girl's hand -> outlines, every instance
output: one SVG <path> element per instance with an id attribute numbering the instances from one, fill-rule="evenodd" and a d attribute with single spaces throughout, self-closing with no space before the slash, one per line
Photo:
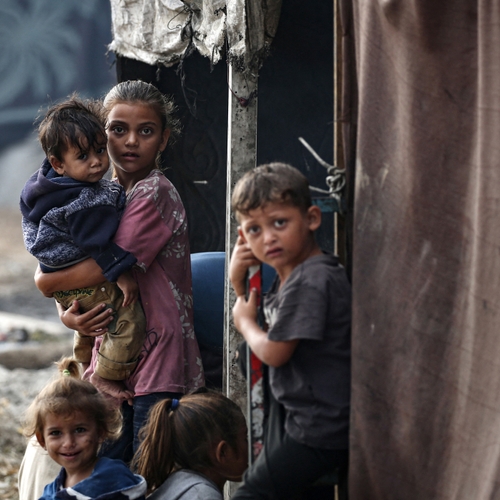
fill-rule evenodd
<path id="1" fill-rule="evenodd" d="M 114 311 L 109 308 L 105 309 L 106 305 L 104 303 L 96 306 L 92 309 L 85 313 L 80 313 L 78 301 L 75 300 L 70 308 L 66 309 L 60 304 L 56 302 L 56 304 L 61 321 L 69 329 L 78 331 L 81 335 L 94 337 L 99 336 L 107 332 L 107 326 L 113 319 Z"/>
<path id="2" fill-rule="evenodd" d="M 259 265 L 260 261 L 256 259 L 250 248 L 240 234 L 237 239 L 231 257 L 229 267 L 229 277 L 237 297 L 245 295 L 246 288 L 245 284 L 247 271 L 250 266 L 255 265 Z"/>
<path id="3" fill-rule="evenodd" d="M 258 294 L 256 289 L 252 289 L 249 296 L 248 301 L 243 294 L 238 296 L 232 310 L 234 324 L 237 330 L 248 340 L 246 334 L 249 329 L 256 327 L 260 329 L 258 326 L 257 319 L 258 308 L 257 301 Z"/>

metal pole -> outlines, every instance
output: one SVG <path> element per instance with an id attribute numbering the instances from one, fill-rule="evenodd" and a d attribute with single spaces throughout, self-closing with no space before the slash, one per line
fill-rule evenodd
<path id="1" fill-rule="evenodd" d="M 341 24 L 338 0 L 333 0 L 333 98 L 334 107 L 333 112 L 334 121 L 333 130 L 333 150 L 334 165 L 338 168 L 345 168 L 343 149 L 341 118 L 342 101 L 342 39 Z M 347 255 L 345 217 L 343 213 L 334 212 L 334 252 L 345 266 L 347 262 Z"/>
<path id="2" fill-rule="evenodd" d="M 333 164 L 338 166 L 338 92 L 337 65 L 338 61 L 337 52 L 337 0 L 333 0 Z M 333 226 L 334 254 L 339 256 L 338 225 L 338 213 L 334 211 Z"/>
<path id="3" fill-rule="evenodd" d="M 231 251 L 237 238 L 237 221 L 231 211 L 230 202 L 233 189 L 236 182 L 244 173 L 256 166 L 257 140 L 257 101 L 256 97 L 258 76 L 238 74 L 230 64 L 228 77 L 229 87 L 227 160 L 226 197 L 226 238 L 225 242 L 226 260 L 225 299 L 224 344 L 224 387 L 226 395 L 237 403 L 247 416 L 247 398 L 245 381 L 235 361 L 236 350 L 243 337 L 235 330 L 232 318 L 232 310 L 235 300 L 235 295 L 228 278 L 228 268 Z M 229 498 L 237 487 L 237 483 L 227 483 L 225 489 L 225 498 Z"/>

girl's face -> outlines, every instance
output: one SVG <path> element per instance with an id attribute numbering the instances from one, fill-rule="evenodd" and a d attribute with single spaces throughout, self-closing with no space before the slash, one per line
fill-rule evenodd
<path id="1" fill-rule="evenodd" d="M 227 481 L 239 482 L 248 466 L 248 450 L 247 427 L 244 421 L 240 426 L 235 447 L 231 446 L 228 441 L 222 440 L 215 443 L 214 454 L 212 458 L 212 466 L 199 471 L 211 479 L 218 487 L 222 493 L 224 485 Z"/>
<path id="2" fill-rule="evenodd" d="M 70 415 L 58 415 L 50 413 L 46 415 L 44 428 L 42 435 L 37 434 L 38 441 L 47 451 L 50 457 L 65 469 L 67 474 L 67 483 L 65 487 L 71 486 L 90 476 L 97 460 L 97 454 L 101 441 L 95 420 L 90 416 L 81 412 L 76 412 Z"/>
<path id="3" fill-rule="evenodd" d="M 157 155 L 163 151 L 167 144 L 170 130 L 163 131 L 160 118 L 156 110 L 150 105 L 139 103 L 116 103 L 108 114 L 107 127 L 109 156 L 114 164 L 118 180 L 125 183 L 136 182 L 146 177 L 156 166 Z"/>

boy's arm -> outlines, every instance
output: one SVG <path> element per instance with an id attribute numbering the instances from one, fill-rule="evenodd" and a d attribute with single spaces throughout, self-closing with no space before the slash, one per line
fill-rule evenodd
<path id="1" fill-rule="evenodd" d="M 230 280 L 237 297 L 245 295 L 246 289 L 246 275 L 249 267 L 253 265 L 259 265 L 260 261 L 255 258 L 248 244 L 244 241 L 242 237 L 238 236 L 231 256 L 229 268 L 229 274 Z"/>
<path id="2" fill-rule="evenodd" d="M 67 217 L 71 237 L 75 245 L 93 258 L 101 268 L 105 279 L 111 282 L 116 282 L 121 274 L 130 270 L 138 260 L 133 255 L 112 241 L 119 226 L 119 219 L 115 206 L 91 206 L 76 211 Z"/>
<path id="3" fill-rule="evenodd" d="M 257 322 L 257 294 L 255 290 L 251 290 L 248 302 L 244 295 L 239 295 L 233 308 L 233 317 L 235 325 L 238 330 L 244 337 L 253 353 L 264 363 L 273 367 L 278 367 L 283 365 L 289 361 L 293 354 L 299 342 L 298 339 L 287 341 L 273 341 L 268 339 L 267 333 L 260 328 Z"/>
<path id="4" fill-rule="evenodd" d="M 53 293 L 60 290 L 69 290 L 73 289 L 93 286 L 103 282 L 105 278 L 102 273 L 102 270 L 93 259 L 89 258 L 79 263 L 67 268 L 51 273 L 43 273 L 38 265 L 34 279 L 37 287 L 45 296 L 52 297 Z"/>

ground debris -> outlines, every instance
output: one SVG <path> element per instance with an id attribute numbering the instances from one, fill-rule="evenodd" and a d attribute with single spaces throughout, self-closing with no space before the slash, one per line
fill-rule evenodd
<path id="1" fill-rule="evenodd" d="M 22 421 L 25 410 L 39 391 L 56 373 L 53 362 L 71 351 L 71 339 L 64 335 L 54 335 L 51 329 L 47 328 L 48 323 L 54 324 L 54 329 L 61 326 L 54 300 L 44 297 L 36 288 L 33 278 L 37 264 L 36 259 L 24 248 L 20 210 L 0 208 L 0 253 L 2 257 L 0 264 L 0 458 L 0 500 L 18 500 L 17 480 L 18 472 L 27 442 L 21 431 Z M 26 339 L 23 329 L 28 332 L 30 338 Z"/>
<path id="2" fill-rule="evenodd" d="M 28 439 L 22 433 L 22 422 L 25 411 L 33 399 L 43 386 L 57 373 L 54 366 L 40 370 L 16 369 L 10 370 L 0 365 L 0 500 L 18 500 L 19 496 L 17 487 L 18 473 Z"/>
<path id="3" fill-rule="evenodd" d="M 19 468 L 18 457 L 10 459 L 8 457 L 2 456 L 0 459 L 0 500 L 17 500 L 19 497 L 17 482 Z"/>

